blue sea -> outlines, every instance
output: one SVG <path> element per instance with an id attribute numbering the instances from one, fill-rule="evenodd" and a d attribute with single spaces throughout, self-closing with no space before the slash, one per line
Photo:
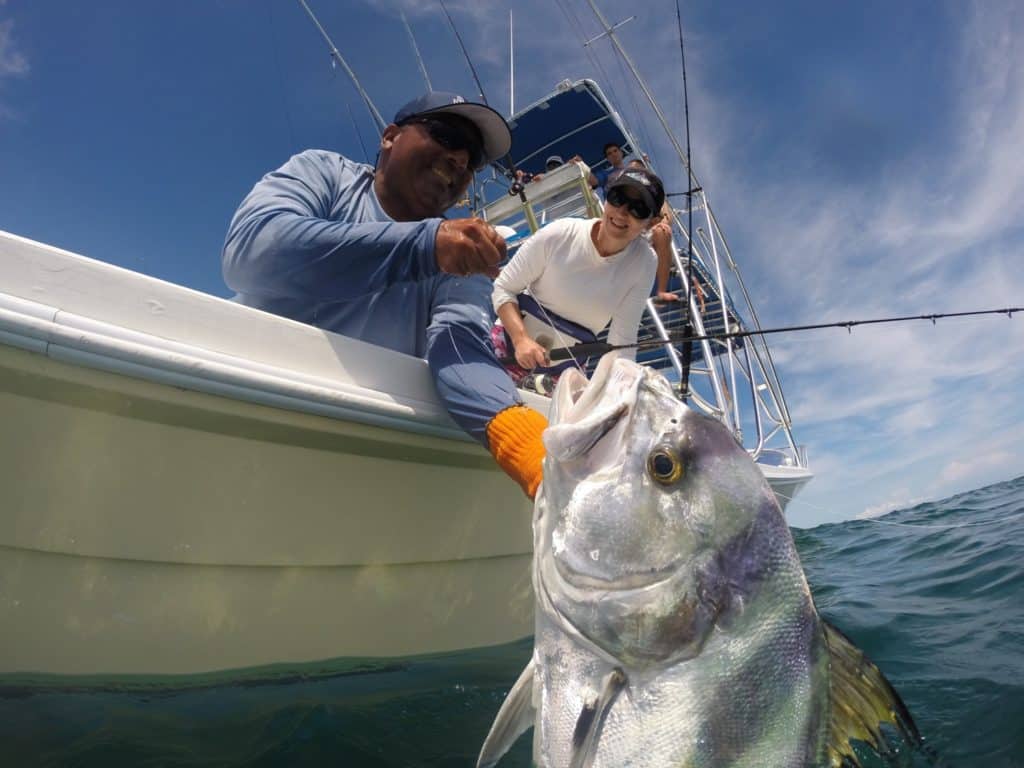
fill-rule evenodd
<path id="1" fill-rule="evenodd" d="M 189 687 L 184 689 L 27 687 L 0 684 L 0 767 L 43 766 L 182 766 L 427 766 L 449 768 L 471 766 L 504 695 L 530 656 L 531 644 L 527 642 L 465 654 L 376 663 L 358 662 L 330 675 L 300 669 L 271 681 Z M 912 712 L 932 755 L 913 758 L 914 765 L 1024 767 L 1024 481 L 1023 477 L 870 520 L 852 521 L 793 532 L 821 614 L 851 637 L 888 676 Z M 529 766 L 530 738 L 526 735 L 501 765 Z"/>

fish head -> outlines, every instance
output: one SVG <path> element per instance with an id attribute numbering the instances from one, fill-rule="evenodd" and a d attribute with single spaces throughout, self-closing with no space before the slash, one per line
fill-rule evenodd
<path id="1" fill-rule="evenodd" d="M 550 425 L 543 436 L 547 454 L 535 515 L 535 580 L 539 598 L 566 627 L 609 654 L 632 665 L 671 663 L 697 656 L 713 630 L 742 609 L 744 598 L 764 571 L 765 547 L 748 546 L 749 533 L 757 517 L 774 514 L 789 539 L 776 500 L 759 469 L 725 426 L 683 404 L 662 375 L 629 360 L 605 356 L 590 382 L 574 370 L 564 373 L 554 394 Z"/>

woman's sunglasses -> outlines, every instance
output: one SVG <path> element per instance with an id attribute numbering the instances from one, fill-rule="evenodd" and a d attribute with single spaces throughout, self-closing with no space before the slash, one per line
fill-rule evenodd
<path id="1" fill-rule="evenodd" d="M 615 207 L 619 207 L 626 205 L 630 215 L 639 220 L 645 220 L 651 218 L 653 213 L 649 206 L 643 201 L 637 199 L 629 198 L 621 187 L 614 187 L 607 192 L 606 199 L 609 204 Z"/>
<path id="2" fill-rule="evenodd" d="M 424 116 L 412 118 L 398 124 L 401 126 L 411 124 L 419 124 L 423 125 L 431 139 L 449 151 L 466 150 L 469 155 L 469 166 L 475 170 L 481 170 L 485 165 L 482 147 L 480 141 L 462 126 L 454 124 L 437 117 Z"/>

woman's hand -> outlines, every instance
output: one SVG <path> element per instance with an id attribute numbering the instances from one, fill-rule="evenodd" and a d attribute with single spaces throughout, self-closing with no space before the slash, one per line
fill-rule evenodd
<path id="1" fill-rule="evenodd" d="M 514 342 L 515 354 L 516 361 L 519 366 L 527 370 L 532 370 L 539 366 L 550 366 L 550 361 L 547 355 L 547 350 L 531 338 L 527 336 Z"/>

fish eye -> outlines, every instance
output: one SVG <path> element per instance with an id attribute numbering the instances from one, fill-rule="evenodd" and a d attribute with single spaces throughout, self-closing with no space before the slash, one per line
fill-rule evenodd
<path id="1" fill-rule="evenodd" d="M 667 446 L 659 446 L 652 451 L 648 457 L 647 464 L 648 473 L 654 481 L 662 485 L 670 485 L 681 479 L 683 472 L 682 462 L 674 449 Z"/>

